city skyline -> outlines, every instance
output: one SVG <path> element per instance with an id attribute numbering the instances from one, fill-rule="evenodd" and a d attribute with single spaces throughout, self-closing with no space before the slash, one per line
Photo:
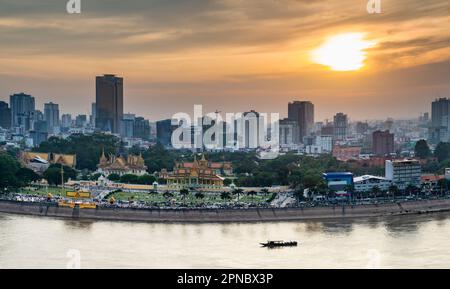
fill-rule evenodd
<path id="1" fill-rule="evenodd" d="M 132 1 L 133 6 L 125 3 L 110 3 L 100 0 L 83 2 L 83 12 L 78 15 L 68 15 L 63 7 L 49 0 L 38 3 L 27 3 L 20 1 L 2 1 L 0 31 L 4 40 L 0 52 L 9 57 L 1 59 L 0 100 L 6 100 L 10 94 L 23 91 L 36 97 L 39 107 L 50 101 L 58 103 L 64 112 L 74 114 L 89 112 L 96 92 L 91 78 L 107 73 L 119 75 L 127 80 L 124 87 L 125 112 L 132 112 L 154 121 L 167 118 L 180 111 L 191 111 L 194 104 L 201 104 L 209 111 L 219 110 L 233 112 L 251 110 L 280 113 L 282 118 L 288 115 L 284 104 L 296 100 L 311 101 L 317 108 L 316 120 L 331 119 L 335 111 L 341 111 L 356 120 L 395 118 L 412 118 L 430 110 L 428 104 L 436 98 L 450 96 L 450 85 L 447 78 L 450 62 L 447 1 L 410 1 L 402 0 L 383 2 L 382 13 L 373 15 L 366 13 L 366 1 L 357 4 L 353 1 L 257 1 L 238 2 L 231 0 L 204 1 L 200 0 L 180 1 Z M 364 65 L 356 71 L 336 71 L 313 60 L 310 53 L 322 51 L 321 59 L 325 57 L 329 38 L 339 35 L 358 35 Z M 350 55 L 349 63 L 356 62 L 358 55 Z"/>

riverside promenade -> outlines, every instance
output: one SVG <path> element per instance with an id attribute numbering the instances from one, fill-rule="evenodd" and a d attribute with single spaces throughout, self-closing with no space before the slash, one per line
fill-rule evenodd
<path id="1" fill-rule="evenodd" d="M 321 207 L 289 208 L 234 208 L 222 209 L 194 208 L 190 209 L 174 208 L 149 209 L 141 208 L 98 207 L 94 209 L 87 209 L 60 207 L 56 203 L 36 202 L 25 202 L 6 200 L 0 200 L 0 212 L 15 214 L 21 214 L 48 217 L 53 217 L 88 220 L 132 221 L 147 222 L 191 222 L 195 223 L 204 222 L 253 222 L 276 221 L 309 220 L 323 220 L 328 219 L 351 218 L 383 217 L 403 215 L 421 214 L 450 211 L 450 199 L 436 199 L 432 200 L 424 200 L 352 206 L 345 205 Z"/>

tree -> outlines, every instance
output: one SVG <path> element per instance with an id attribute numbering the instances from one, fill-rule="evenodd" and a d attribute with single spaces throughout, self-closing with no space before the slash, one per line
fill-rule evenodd
<path id="1" fill-rule="evenodd" d="M 391 185 L 388 190 L 393 196 L 393 198 L 394 200 L 397 194 L 398 196 L 399 191 L 398 187 L 395 185 Z"/>
<path id="2" fill-rule="evenodd" d="M 146 175 L 139 176 L 138 181 L 139 184 L 148 185 L 152 185 L 156 180 L 157 179 L 153 176 L 148 174 L 144 174 Z"/>
<path id="3" fill-rule="evenodd" d="M 17 179 L 20 183 L 22 185 L 28 185 L 33 182 L 35 182 L 42 179 L 41 177 L 32 170 L 27 168 L 20 168 L 16 173 L 15 175 Z"/>
<path id="4" fill-rule="evenodd" d="M 136 175 L 130 174 L 126 174 L 120 177 L 120 181 L 121 183 L 132 184 L 136 184 L 138 183 L 139 177 Z"/>
<path id="5" fill-rule="evenodd" d="M 247 196 L 250 196 L 252 200 L 252 204 L 254 202 L 254 198 L 257 194 L 257 192 L 253 190 L 248 192 L 247 191 Z"/>
<path id="6" fill-rule="evenodd" d="M 230 186 L 232 184 L 232 180 L 228 178 L 226 178 L 223 183 L 225 187 L 226 186 Z"/>
<path id="7" fill-rule="evenodd" d="M 222 200 L 230 200 L 231 198 L 230 193 L 226 192 L 222 192 L 220 196 Z"/>
<path id="8" fill-rule="evenodd" d="M 61 165 L 56 165 L 55 163 L 54 165 L 50 165 L 48 169 L 44 172 L 44 177 L 50 185 L 61 185 Z M 73 169 L 69 167 L 65 166 L 63 166 L 63 172 L 64 182 L 66 182 L 70 179 L 75 179 L 76 177 L 76 171 Z"/>
<path id="9" fill-rule="evenodd" d="M 234 190 L 233 190 L 232 194 L 235 195 L 237 195 L 237 203 L 239 203 L 240 195 L 243 194 L 244 191 L 241 189 L 236 189 Z"/>
<path id="10" fill-rule="evenodd" d="M 201 200 L 205 198 L 205 195 L 203 193 L 199 192 L 198 191 L 195 195 L 195 197 L 197 200 Z"/>
<path id="11" fill-rule="evenodd" d="M 411 184 L 409 184 L 406 188 L 405 190 L 407 194 L 412 195 L 416 193 L 417 191 L 417 187 Z"/>
<path id="12" fill-rule="evenodd" d="M 371 189 L 371 194 L 376 198 L 378 197 L 381 192 L 381 189 L 377 186 L 373 186 Z"/>
<path id="13" fill-rule="evenodd" d="M 450 157 L 450 143 L 448 143 L 440 142 L 437 146 L 434 152 L 434 156 L 437 158 L 438 162 L 442 162 Z"/>
<path id="14" fill-rule="evenodd" d="M 189 194 L 189 190 L 185 188 L 180 190 L 180 194 L 182 197 L 184 205 L 186 205 L 186 199 Z"/>
<path id="15" fill-rule="evenodd" d="M 108 174 L 108 178 L 107 176 L 108 180 L 109 180 L 113 182 L 119 182 L 121 178 L 120 175 L 116 174 L 110 174 L 109 176 Z"/>
<path id="16" fill-rule="evenodd" d="M 262 190 L 261 188 L 261 194 L 263 194 L 266 198 L 269 193 L 269 190 L 267 188 L 263 188 Z"/>
<path id="17" fill-rule="evenodd" d="M 76 154 L 77 158 L 77 169 L 87 169 L 91 171 L 95 171 L 99 162 L 103 149 L 106 154 L 115 154 L 121 150 L 121 142 L 119 138 L 107 134 L 97 133 L 92 135 L 78 134 L 73 134 L 66 139 L 56 137 L 52 137 L 40 144 L 39 148 L 36 148 L 35 151 L 53 153 Z"/>
<path id="18" fill-rule="evenodd" d="M 301 201 L 303 201 L 305 199 L 304 194 L 304 189 L 302 188 L 300 188 L 294 191 L 294 196 L 297 202 L 297 206 L 299 206 Z"/>
<path id="19" fill-rule="evenodd" d="M 18 181 L 16 175 L 20 167 L 19 163 L 11 156 L 5 153 L 0 153 L 0 189 L 2 189 L 2 192 L 5 188 L 12 187 L 17 187 L 18 185 Z"/>
<path id="20" fill-rule="evenodd" d="M 171 192 L 167 191 L 163 194 L 163 196 L 164 198 L 169 199 L 173 197 L 174 196 Z"/>
<path id="21" fill-rule="evenodd" d="M 417 142 L 415 146 L 415 156 L 422 159 L 429 158 L 427 157 L 431 156 L 431 151 L 426 141 L 422 139 Z"/>

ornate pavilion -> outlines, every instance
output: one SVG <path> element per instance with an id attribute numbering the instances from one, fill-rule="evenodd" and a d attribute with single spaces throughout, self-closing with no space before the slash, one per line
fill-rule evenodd
<path id="1" fill-rule="evenodd" d="M 130 174 L 141 176 L 147 174 L 147 166 L 145 166 L 145 162 L 142 155 L 128 155 L 128 157 L 109 155 L 109 158 L 105 156 L 105 153 L 103 152 L 100 159 L 97 172 L 109 177 L 110 174 L 116 174 L 120 176 Z"/>
<path id="2" fill-rule="evenodd" d="M 203 189 L 218 190 L 223 188 L 223 183 L 224 179 L 218 175 L 216 169 L 217 165 L 214 165 L 206 160 L 204 154 L 201 160 L 197 160 L 196 156 L 193 163 L 178 162 L 176 163 L 172 173 L 168 173 L 165 169 L 161 173 L 161 177 L 166 179 L 168 187 L 172 189 L 179 189 L 188 188 Z"/>

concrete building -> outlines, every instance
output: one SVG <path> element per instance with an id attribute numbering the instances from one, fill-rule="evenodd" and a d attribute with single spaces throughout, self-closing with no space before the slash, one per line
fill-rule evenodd
<path id="1" fill-rule="evenodd" d="M 11 122 L 12 126 L 18 133 L 23 134 L 27 132 L 32 129 L 34 124 L 35 104 L 35 100 L 32 96 L 22 93 L 17 94 L 10 95 Z"/>
<path id="2" fill-rule="evenodd" d="M 380 130 L 373 132 L 372 142 L 373 152 L 375 155 L 382 156 L 389 155 L 395 152 L 394 141 L 394 134 L 393 134 L 388 131 L 378 131 Z"/>
<path id="3" fill-rule="evenodd" d="M 286 118 L 279 121 L 279 138 L 280 148 L 283 149 L 289 150 L 294 149 L 298 146 L 298 133 L 299 133 L 297 121 Z"/>
<path id="4" fill-rule="evenodd" d="M 84 128 L 88 124 L 87 115 L 77 115 L 75 121 L 75 126 L 79 128 Z"/>
<path id="5" fill-rule="evenodd" d="M 62 115 L 61 126 L 63 128 L 68 128 L 72 127 L 72 116 L 69 114 L 64 114 Z"/>
<path id="6" fill-rule="evenodd" d="M 332 136 L 328 136 L 322 135 L 320 136 L 316 136 L 315 139 L 315 145 L 321 147 L 322 154 L 323 153 L 331 153 L 333 150 L 333 140 Z"/>
<path id="7" fill-rule="evenodd" d="M 10 129 L 11 127 L 11 110 L 9 107 L 8 103 L 1 101 L 0 102 L 0 127 L 4 129 Z"/>
<path id="8" fill-rule="evenodd" d="M 122 138 L 133 138 L 134 136 L 134 125 L 136 116 L 134 114 L 126 113 L 128 114 L 124 114 L 124 116 L 121 122 L 121 127 L 120 134 Z"/>
<path id="9" fill-rule="evenodd" d="M 334 131 L 334 138 L 337 140 L 345 140 L 347 136 L 348 122 L 348 117 L 346 114 L 342 113 L 337 113 L 334 117 L 333 123 Z"/>
<path id="10" fill-rule="evenodd" d="M 120 133 L 121 120 L 123 119 L 123 78 L 117 77 L 114 75 L 107 74 L 107 75 L 96 77 L 96 111 L 95 115 L 96 119 L 96 128 L 102 131 L 107 131 L 118 134 Z"/>
<path id="11" fill-rule="evenodd" d="M 450 99 L 446 98 L 440 98 L 432 102 L 431 122 L 431 126 L 429 128 L 429 141 L 432 143 L 437 143 L 441 141 L 442 131 L 443 130 L 447 131 L 449 129 L 443 125 L 445 122 L 444 118 L 450 116 Z"/>
<path id="12" fill-rule="evenodd" d="M 51 102 L 49 103 L 45 103 L 44 106 L 44 118 L 47 124 L 48 133 L 53 134 L 58 132 L 59 130 L 60 125 L 59 112 L 59 105 Z"/>
<path id="13" fill-rule="evenodd" d="M 138 117 L 134 119 L 133 128 L 133 137 L 145 140 L 149 140 L 151 137 L 151 133 L 150 122 L 142 117 Z"/>
<path id="14" fill-rule="evenodd" d="M 302 143 L 304 137 L 310 135 L 314 128 L 314 106 L 311 102 L 307 101 L 295 101 L 288 104 L 288 118 L 297 122 L 298 126 L 297 131 L 299 132 L 297 133 L 298 139 L 295 141 L 298 143 Z"/>
<path id="15" fill-rule="evenodd" d="M 405 189 L 409 184 L 420 188 L 421 172 L 421 165 L 418 160 L 408 159 L 403 160 L 386 160 L 385 165 L 385 175 L 386 179 L 392 180 L 395 185 L 400 189 Z"/>
<path id="16" fill-rule="evenodd" d="M 157 122 L 156 124 L 157 134 L 157 142 L 158 142 L 167 147 L 167 146 L 171 146 L 172 141 L 171 140 L 173 129 L 171 119 L 165 119 L 167 120 L 162 120 Z"/>
<path id="17" fill-rule="evenodd" d="M 389 188 L 393 183 L 393 181 L 389 179 L 383 177 L 368 175 L 362 175 L 364 176 L 355 177 L 354 180 L 354 188 L 356 192 L 370 192 L 374 187 L 378 187 L 380 190 L 385 191 L 389 190 Z"/>

